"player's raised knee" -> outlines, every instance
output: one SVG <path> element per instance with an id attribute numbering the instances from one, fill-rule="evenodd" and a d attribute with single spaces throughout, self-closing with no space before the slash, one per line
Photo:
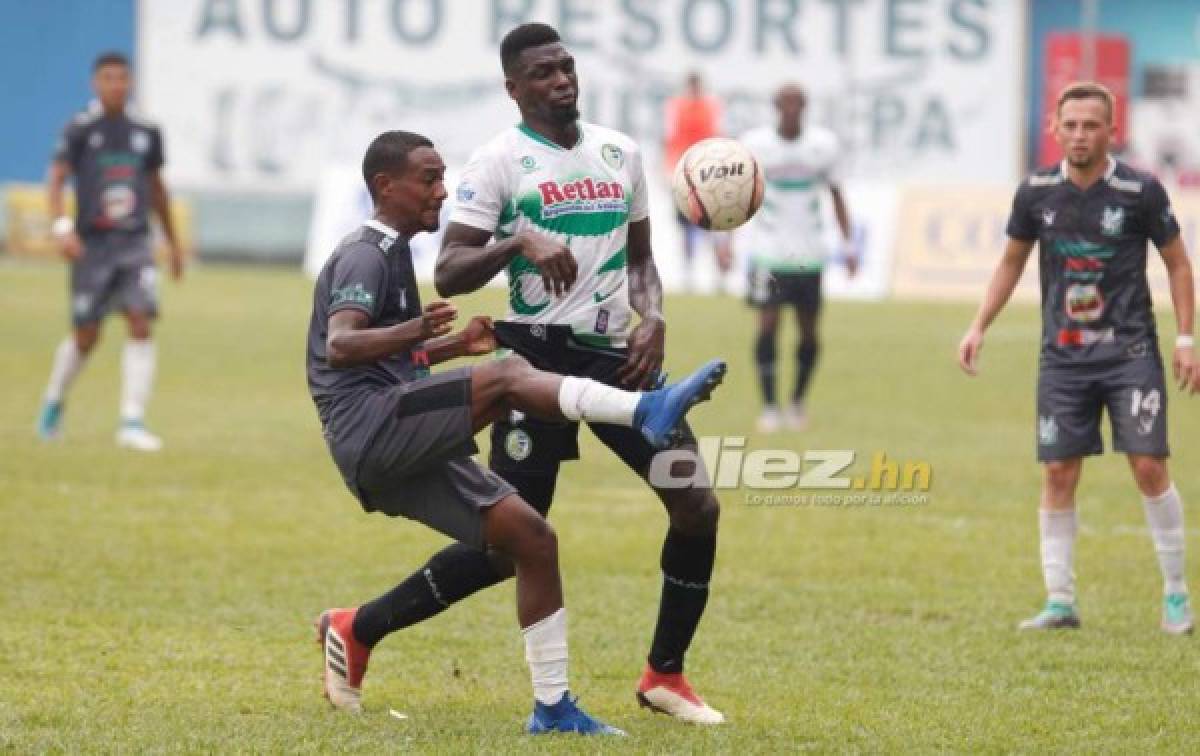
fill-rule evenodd
<path id="1" fill-rule="evenodd" d="M 502 358 L 495 363 L 505 384 L 506 388 L 510 388 L 519 381 L 525 379 L 533 369 L 529 362 L 525 358 L 514 354 Z"/>

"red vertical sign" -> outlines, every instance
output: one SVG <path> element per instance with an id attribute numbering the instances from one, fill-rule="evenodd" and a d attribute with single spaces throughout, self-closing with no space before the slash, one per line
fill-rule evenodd
<path id="1" fill-rule="evenodd" d="M 1044 64 L 1044 93 L 1039 123 L 1044 125 L 1038 152 L 1038 164 L 1044 166 L 1062 159 L 1062 153 L 1049 130 L 1050 117 L 1054 114 L 1059 93 L 1069 84 L 1083 78 L 1084 36 L 1077 33 L 1053 33 L 1047 36 Z M 1115 149 L 1126 145 L 1128 124 L 1127 111 L 1130 69 L 1130 48 L 1128 40 L 1124 36 L 1098 34 L 1092 37 L 1094 48 L 1092 58 L 1095 67 L 1094 78 L 1113 92 L 1115 99 L 1114 119 L 1116 127 Z"/>

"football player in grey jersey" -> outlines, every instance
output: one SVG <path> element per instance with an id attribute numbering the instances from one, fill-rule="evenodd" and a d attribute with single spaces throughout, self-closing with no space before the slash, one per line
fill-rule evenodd
<path id="1" fill-rule="evenodd" d="M 1084 456 L 1102 453 L 1101 414 L 1108 411 L 1114 450 L 1126 454 L 1144 505 L 1145 513 L 1164 580 L 1161 628 L 1171 634 L 1191 633 L 1193 620 L 1185 579 L 1182 501 L 1167 469 L 1166 384 L 1146 274 L 1147 241 L 1157 246 L 1168 273 L 1177 331 L 1171 367 L 1179 388 L 1193 395 L 1200 387 L 1200 372 L 1193 349 L 1194 276 L 1166 193 L 1156 178 L 1114 159 L 1108 152 L 1114 131 L 1112 94 L 1100 85 L 1084 81 L 1065 88 L 1058 100 L 1053 130 L 1065 156 L 1061 164 L 1035 173 L 1018 188 L 1007 228 L 1009 241 L 977 314 L 959 345 L 959 364 L 967 374 L 976 375 L 984 333 L 1012 294 L 1035 243 L 1038 247 L 1043 323 L 1037 394 L 1037 458 L 1045 466 L 1039 514 L 1041 563 L 1048 599 L 1043 611 L 1020 624 L 1021 630 L 1079 627 L 1072 561 L 1077 524 L 1075 498 Z"/>
<path id="2" fill-rule="evenodd" d="M 160 129 L 127 111 L 132 79 L 129 62 L 121 53 L 104 53 L 94 62 L 92 84 L 97 100 L 68 123 L 54 153 L 48 176 L 48 200 L 55 238 L 70 267 L 70 306 L 73 331 L 57 348 L 36 430 L 44 440 L 59 436 L 66 393 L 97 342 L 103 317 L 115 308 L 125 314 L 130 336 L 123 349 L 120 424 L 116 437 L 119 445 L 142 451 L 158 451 L 162 440 L 145 430 L 144 417 L 156 366 L 155 345 L 151 338 L 151 325 L 157 314 L 157 272 L 150 247 L 149 210 L 158 216 L 168 245 L 170 270 L 176 280 L 182 275 L 182 255 L 169 212 L 168 193 L 160 172 L 165 159 Z M 75 218 L 66 215 L 63 189 L 68 178 L 73 179 L 76 201 Z"/>

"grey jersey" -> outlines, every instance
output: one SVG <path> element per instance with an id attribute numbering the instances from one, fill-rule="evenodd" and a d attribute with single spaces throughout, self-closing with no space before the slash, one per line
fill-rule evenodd
<path id="1" fill-rule="evenodd" d="M 66 126 L 55 150 L 54 160 L 68 163 L 73 174 L 77 206 L 76 226 L 83 236 L 111 231 L 142 232 L 148 230 L 149 174 L 164 165 L 164 151 L 161 133 L 157 126 L 130 115 L 107 116 L 96 106 L 75 116 Z"/>
<path id="2" fill-rule="evenodd" d="M 329 317 L 342 310 L 355 309 L 367 314 L 370 329 L 390 326 L 421 316 L 421 306 L 409 247 L 394 231 L 372 220 L 343 239 L 324 266 L 316 281 L 307 344 L 307 374 L 308 386 L 328 436 L 332 420 L 359 417 L 351 425 L 357 426 L 366 420 L 351 410 L 365 391 L 385 389 L 427 375 L 427 368 L 417 363 L 424 361 L 424 353 L 419 350 L 390 356 L 373 363 L 342 368 L 330 367 L 327 361 L 326 345 Z M 370 429 L 346 427 L 345 423 L 336 423 L 336 433 L 369 434 Z"/>
<path id="3" fill-rule="evenodd" d="M 1156 329 L 1146 272 L 1148 239 L 1161 248 L 1181 233 L 1164 189 L 1156 178 L 1111 158 L 1105 176 L 1084 191 L 1068 180 L 1065 164 L 1037 172 L 1022 183 L 1015 196 L 1006 232 L 1010 238 L 1038 242 L 1043 326 L 1041 362 L 1050 365 L 1091 365 L 1157 353 Z"/>

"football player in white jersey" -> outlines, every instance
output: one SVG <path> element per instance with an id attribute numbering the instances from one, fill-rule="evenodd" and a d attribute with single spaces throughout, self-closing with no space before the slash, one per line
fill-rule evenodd
<path id="1" fill-rule="evenodd" d="M 509 277 L 509 314 L 494 324 L 497 341 L 541 369 L 631 388 L 649 387 L 659 382 L 666 335 L 660 278 L 652 256 L 646 187 L 640 148 L 626 135 L 580 120 L 575 62 L 552 27 L 534 22 L 514 28 L 502 41 L 500 53 L 508 91 L 523 119 L 477 150 L 463 172 L 435 271 L 437 292 L 446 297 L 478 290 L 504 269 Z M 655 634 L 637 691 L 639 703 L 689 722 L 717 725 L 725 718 L 693 692 L 683 674 L 684 657 L 704 611 L 715 558 L 719 505 L 710 487 L 655 489 L 671 520 L 661 555 L 663 582 Z M 550 507 L 561 462 L 578 458 L 578 422 L 551 423 L 516 414 L 493 425 L 490 466 L 544 516 Z M 444 548 L 396 590 L 407 594 L 391 626 L 399 629 L 423 620 L 479 590 L 511 577 L 512 565 L 491 552 L 460 544 Z M 644 480 L 656 451 L 640 434 L 612 425 L 589 422 L 590 430 Z M 684 423 L 676 440 L 679 446 L 695 448 L 695 437 Z"/>
<path id="2" fill-rule="evenodd" d="M 764 173 L 766 187 L 763 206 L 736 237 L 749 259 L 748 302 L 760 310 L 755 356 L 764 406 L 756 427 L 762 432 L 774 432 L 785 426 L 798 431 L 806 426 L 805 395 L 819 352 L 818 323 L 821 306 L 822 271 L 833 252 L 825 222 L 825 196 L 830 196 L 839 231 L 848 251 L 844 259 L 851 275 L 857 268 L 857 255 L 851 250 L 852 230 L 837 171 L 838 139 L 829 130 L 803 122 L 807 96 L 800 86 L 790 83 L 779 89 L 773 101 L 779 117 L 776 126 L 753 129 L 740 139 L 754 153 Z M 791 304 L 795 307 L 800 335 L 796 351 L 796 379 L 789 404 L 781 411 L 776 389 L 776 343 L 781 307 Z"/>

